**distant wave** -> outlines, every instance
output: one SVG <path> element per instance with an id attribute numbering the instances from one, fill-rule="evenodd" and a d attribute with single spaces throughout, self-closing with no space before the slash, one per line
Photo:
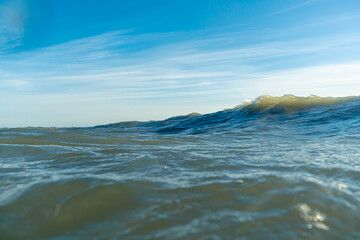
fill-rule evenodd
<path id="1" fill-rule="evenodd" d="M 295 124 L 321 124 L 349 119 L 360 118 L 360 97 L 356 96 L 340 97 L 321 97 L 313 95 L 306 97 L 300 97 L 292 95 L 285 95 L 281 97 L 276 97 L 263 95 L 252 101 L 246 101 L 242 104 L 230 109 L 226 109 L 222 111 L 202 115 L 197 113 L 192 113 L 187 115 L 172 117 L 162 121 L 138 122 L 123 122 L 96 127 L 118 127 L 130 129 L 133 127 L 142 128 L 147 131 L 151 131 L 159 133 L 170 134 L 181 133 L 183 132 L 196 134 L 211 131 L 248 127 L 250 125 L 255 125 L 261 121 L 269 121 L 269 124 L 287 124 L 291 123 Z"/>

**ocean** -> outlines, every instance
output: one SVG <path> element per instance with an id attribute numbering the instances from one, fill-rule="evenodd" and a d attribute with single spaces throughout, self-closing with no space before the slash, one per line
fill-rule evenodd
<path id="1" fill-rule="evenodd" d="M 360 239 L 360 97 L 324 98 L 315 96 L 303 97 L 286 95 L 282 97 L 262 96 L 231 109 L 203 115 L 195 113 L 171 118 L 161 121 L 137 122 L 124 122 L 85 128 L 0 128 L 0 239 L 210 239 Z"/>

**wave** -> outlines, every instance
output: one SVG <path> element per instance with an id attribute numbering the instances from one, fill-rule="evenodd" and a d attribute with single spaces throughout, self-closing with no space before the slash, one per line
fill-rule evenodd
<path id="1" fill-rule="evenodd" d="M 163 133 L 178 133 L 182 132 L 195 133 L 200 133 L 211 130 L 222 129 L 234 129 L 243 128 L 256 125 L 262 125 L 266 124 L 271 125 L 288 124 L 292 122 L 298 125 L 309 124 L 321 124 L 351 119 L 356 119 L 360 117 L 360 98 L 356 96 L 342 97 L 320 97 L 313 95 L 306 97 L 300 97 L 292 95 L 285 95 L 281 97 L 276 97 L 264 95 L 257 98 L 253 101 L 247 101 L 239 105 L 232 109 L 228 109 L 214 113 L 199 115 L 192 114 L 184 116 L 171 118 L 158 122 L 159 128 L 156 132 Z"/>
<path id="2" fill-rule="evenodd" d="M 130 130 L 135 128 L 137 130 L 142 129 L 146 131 L 169 134 L 180 133 L 201 133 L 219 129 L 223 130 L 224 128 L 233 129 L 243 128 L 256 125 L 264 125 L 264 121 L 272 125 L 295 122 L 299 125 L 308 124 L 322 124 L 349 119 L 356 119 L 360 117 L 360 96 L 336 97 L 320 97 L 315 95 L 311 95 L 307 97 L 302 97 L 291 95 L 285 95 L 281 97 L 277 97 L 266 95 L 262 95 L 252 101 L 246 101 L 242 104 L 231 109 L 227 109 L 213 113 L 205 114 L 192 113 L 187 115 L 173 117 L 160 121 L 138 122 L 123 122 L 100 126 L 94 128 L 115 127 Z"/>

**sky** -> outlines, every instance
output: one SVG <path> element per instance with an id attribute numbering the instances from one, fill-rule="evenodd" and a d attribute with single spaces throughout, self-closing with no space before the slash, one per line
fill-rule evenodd
<path id="1" fill-rule="evenodd" d="M 174 116 L 196 112 L 204 114 L 230 108 L 262 95 L 281 96 L 285 94 L 329 96 L 360 95 L 360 1 L 356 0 L 136 0 L 0 0 L 0 127 L 64 127 L 87 126 L 134 120 L 159 120 Z"/>

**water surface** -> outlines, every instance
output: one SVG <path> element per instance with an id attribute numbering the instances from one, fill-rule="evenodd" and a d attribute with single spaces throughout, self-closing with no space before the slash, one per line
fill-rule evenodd
<path id="1" fill-rule="evenodd" d="M 360 239 L 360 101 L 359 97 L 335 98 L 321 98 L 314 96 L 302 98 L 289 95 L 281 98 L 265 96 L 232 109 L 205 115 L 193 114 L 152 122 L 127 122 L 87 128 L 34 128 L 0 129 L 0 239 Z"/>

